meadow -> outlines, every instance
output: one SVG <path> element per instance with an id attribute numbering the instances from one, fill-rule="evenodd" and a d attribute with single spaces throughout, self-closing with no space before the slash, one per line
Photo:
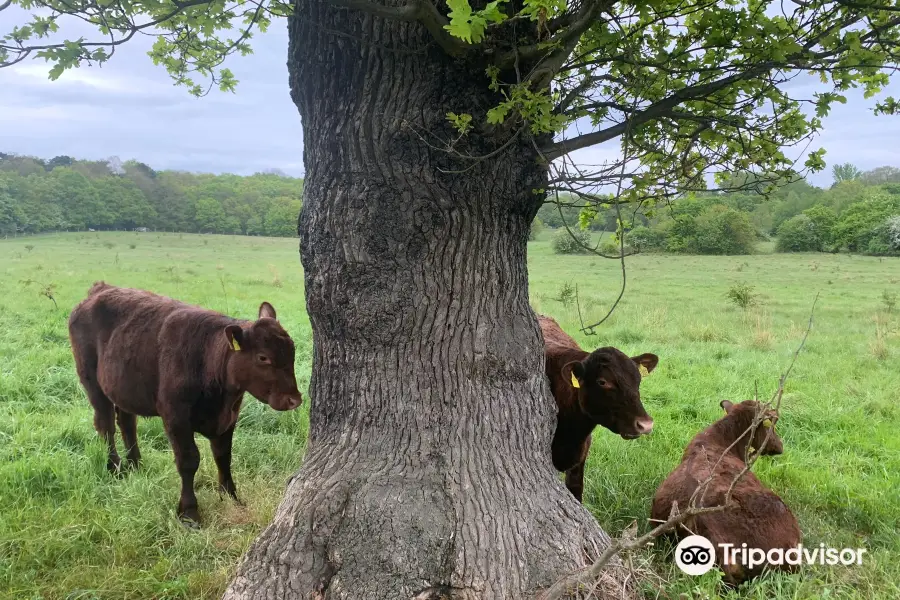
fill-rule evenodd
<path id="1" fill-rule="evenodd" d="M 614 315 L 591 337 L 578 332 L 579 315 L 570 293 L 576 284 L 585 322 L 601 318 L 619 293 L 619 263 L 591 256 L 553 255 L 547 233 L 529 245 L 530 293 L 535 310 L 553 316 L 586 348 L 612 344 L 631 354 L 655 352 L 661 364 L 642 384 L 643 402 L 657 424 L 651 437 L 629 442 L 598 428 L 586 472 L 585 503 L 613 536 L 636 520 L 645 531 L 650 500 L 659 482 L 674 468 L 688 439 L 722 414 L 718 401 L 770 396 L 804 333 L 815 294 L 820 293 L 813 328 L 786 387 L 779 432 L 785 443 L 785 455 L 759 460 L 755 472 L 784 498 L 799 519 L 806 546 L 867 548 L 863 566 L 805 567 L 799 576 L 771 575 L 733 593 L 723 590 L 714 571 L 695 579 L 679 573 L 659 547 L 631 557 L 643 572 L 647 598 L 900 599 L 900 353 L 900 260 L 824 254 L 707 257 L 644 255 L 628 258 L 628 290 Z M 235 437 L 234 475 L 244 508 L 217 496 L 215 468 L 207 445 L 198 438 L 202 459 L 196 487 L 206 526 L 197 532 L 184 529 L 173 514 L 179 482 L 159 419 L 138 421 L 144 462 L 140 471 L 118 480 L 107 475 L 105 448 L 93 429 L 91 410 L 75 374 L 66 330 L 67 315 L 95 280 L 146 289 L 249 319 L 263 299 L 272 303 L 297 345 L 297 374 L 302 392 L 307 389 L 312 350 L 310 326 L 304 308 L 302 272 L 295 239 L 144 233 L 75 233 L 0 240 L 0 600 L 218 599 L 241 554 L 272 515 L 288 478 L 302 462 L 309 408 L 279 414 L 250 399 L 244 405 Z M 742 282 L 754 287 L 756 303 L 743 309 L 726 298 L 726 291 Z"/>

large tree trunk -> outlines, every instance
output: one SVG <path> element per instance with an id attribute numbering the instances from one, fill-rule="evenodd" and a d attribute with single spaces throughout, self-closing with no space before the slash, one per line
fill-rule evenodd
<path id="1" fill-rule="evenodd" d="M 306 179 L 299 229 L 308 308 L 314 337 L 309 443 L 301 470 L 291 481 L 273 522 L 253 545 L 224 597 L 228 599 L 526 599 L 599 553 L 610 541 L 560 482 L 549 457 L 556 410 L 544 375 L 542 341 L 528 298 L 526 240 L 546 177 L 526 136 L 519 136 L 504 152 L 474 165 L 429 146 L 453 135 L 446 121 L 447 111 L 482 113 L 496 103 L 481 65 L 460 64 L 444 55 L 420 26 L 327 7 L 325 2 L 301 2 L 290 22 L 291 92 L 303 118 Z M 502 142 L 474 132 L 464 148 L 469 153 L 490 152 Z M 469 167 L 463 174 L 446 171 Z"/>

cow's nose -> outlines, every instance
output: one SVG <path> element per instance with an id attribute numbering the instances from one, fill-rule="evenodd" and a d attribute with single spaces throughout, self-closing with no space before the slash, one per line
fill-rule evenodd
<path id="1" fill-rule="evenodd" d="M 641 435 L 649 434 L 653 429 L 654 424 L 653 419 L 649 417 L 635 419 L 635 428 L 637 432 Z"/>
<path id="2" fill-rule="evenodd" d="M 269 403 L 272 408 L 279 411 L 286 411 L 293 410 L 302 404 L 302 396 L 298 394 L 296 395 L 283 395 L 277 398 L 278 399 Z"/>

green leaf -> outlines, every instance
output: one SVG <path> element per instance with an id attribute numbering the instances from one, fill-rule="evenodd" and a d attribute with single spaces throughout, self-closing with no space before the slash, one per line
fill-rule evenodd
<path id="1" fill-rule="evenodd" d="M 56 63 L 49 71 L 49 79 L 56 82 L 59 78 L 65 70 L 65 67 L 63 63 Z"/>
<path id="2" fill-rule="evenodd" d="M 453 112 L 447 112 L 447 119 L 461 135 L 467 134 L 470 130 L 472 126 L 472 115 L 465 113 L 459 115 Z"/>
<path id="3" fill-rule="evenodd" d="M 826 151 L 823 147 L 810 153 L 804 164 L 808 168 L 813 171 L 822 171 L 826 166 L 824 158 Z"/>
<path id="4" fill-rule="evenodd" d="M 472 17 L 472 10 L 468 0 L 448 0 L 447 4 L 450 9 L 448 15 L 449 23 L 443 27 L 452 35 L 468 42 L 472 44 L 473 38 L 473 33 L 471 21 Z"/>
<path id="5" fill-rule="evenodd" d="M 506 19 L 506 15 L 499 9 L 501 5 L 507 2 L 507 0 L 494 0 L 488 4 L 479 14 L 487 21 L 493 23 L 501 23 Z"/>
<path id="6" fill-rule="evenodd" d="M 490 124 L 499 124 L 503 123 L 512 107 L 507 103 L 505 103 L 492 108 L 487 111 L 487 122 Z"/>
<path id="7" fill-rule="evenodd" d="M 484 38 L 485 31 L 488 23 L 501 23 L 508 17 L 500 11 L 500 6 L 509 0 L 495 0 L 487 4 L 485 8 L 477 12 L 473 12 L 468 0 L 448 0 L 447 5 L 452 10 L 448 13 L 449 23 L 443 27 L 452 35 L 470 43 L 480 43 Z"/>

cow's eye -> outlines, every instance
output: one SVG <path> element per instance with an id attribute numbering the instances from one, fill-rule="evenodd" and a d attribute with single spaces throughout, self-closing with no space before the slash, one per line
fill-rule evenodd
<path id="1" fill-rule="evenodd" d="M 607 387 L 609 386 L 608 381 L 603 378 L 598 378 L 597 380 L 597 384 L 602 387 Z"/>
<path id="2" fill-rule="evenodd" d="M 258 360 L 261 364 L 271 364 L 271 360 L 266 356 L 261 354 L 257 356 Z"/>

